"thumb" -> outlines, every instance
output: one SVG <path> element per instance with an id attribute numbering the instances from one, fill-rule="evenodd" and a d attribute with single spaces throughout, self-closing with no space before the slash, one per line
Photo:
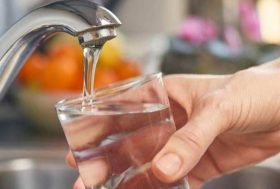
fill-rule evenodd
<path id="1" fill-rule="evenodd" d="M 79 177 L 76 181 L 73 187 L 73 189 L 85 189 L 85 187 L 82 181 L 81 177 Z"/>
<path id="2" fill-rule="evenodd" d="M 167 143 L 159 153 L 155 157 L 153 160 L 152 167 L 153 172 L 161 181 L 169 183 L 169 182 L 173 182 L 187 175 L 187 174 L 198 162 L 209 146 L 213 141 L 217 135 L 218 135 L 222 132 L 223 128 L 226 124 L 226 112 L 221 104 L 217 103 L 218 104 L 212 103 L 204 103 L 198 106 L 198 108 L 194 111 L 187 124 L 179 130 L 173 134 Z"/>

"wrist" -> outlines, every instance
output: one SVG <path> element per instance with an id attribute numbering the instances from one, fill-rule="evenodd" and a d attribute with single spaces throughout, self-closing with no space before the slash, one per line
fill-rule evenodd
<path id="1" fill-rule="evenodd" d="M 258 66 L 236 72 L 230 79 L 226 86 L 228 93 L 228 97 L 229 101 L 233 101 L 234 117 L 233 129 L 241 130 L 245 132 L 272 131 L 270 130 L 280 129 L 280 110 L 279 112 L 280 104 L 280 87 L 278 84 L 280 80 L 280 59 L 278 59 L 266 64 L 267 65 Z"/>

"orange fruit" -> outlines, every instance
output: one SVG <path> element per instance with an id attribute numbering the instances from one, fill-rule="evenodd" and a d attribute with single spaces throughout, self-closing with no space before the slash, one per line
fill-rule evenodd
<path id="1" fill-rule="evenodd" d="M 35 83 L 39 83 L 40 82 L 42 70 L 45 68 L 46 64 L 46 57 L 42 54 L 38 52 L 35 51 L 29 58 L 25 63 L 22 68 L 19 74 L 18 78 L 20 82 L 26 85 L 31 85 Z"/>
<path id="2" fill-rule="evenodd" d="M 139 76 L 141 73 L 139 66 L 134 62 L 130 61 L 132 60 L 125 59 L 121 59 L 120 65 L 117 68 L 116 66 L 116 71 L 120 80 L 122 80 L 137 76 Z"/>
<path id="3" fill-rule="evenodd" d="M 65 56 L 55 58 L 51 58 L 46 67 L 47 68 L 43 70 L 42 75 L 42 79 L 41 86 L 43 90 L 48 91 L 73 91 L 82 90 L 83 74 L 82 64 L 77 64 L 77 63 L 73 58 Z"/>
<path id="4" fill-rule="evenodd" d="M 106 85 L 110 84 L 119 80 L 118 76 L 114 70 L 106 68 L 98 67 L 96 71 L 95 77 L 95 81 L 94 84 L 95 88 L 105 87 Z"/>
<path id="5" fill-rule="evenodd" d="M 108 68 L 112 68 L 118 66 L 119 60 L 121 59 L 122 55 L 122 51 L 120 42 L 118 39 L 114 39 L 107 42 L 106 42 L 101 51 L 100 55 L 99 62 L 98 61 L 99 66 Z"/>
<path id="6" fill-rule="evenodd" d="M 74 37 L 68 34 L 63 33 L 59 33 L 57 34 L 49 40 L 45 46 L 47 50 L 48 55 L 55 58 L 58 56 L 68 56 L 72 57 L 79 62 L 82 62 L 83 60 L 83 56 L 82 49 L 76 37 Z"/>
<path id="7" fill-rule="evenodd" d="M 83 55 L 82 48 L 81 48 L 78 46 L 74 45 L 70 43 L 60 43 L 58 44 L 52 45 L 51 48 L 48 49 L 48 53 L 47 51 L 49 57 L 53 58 L 66 57 L 71 58 L 79 64 L 82 64 L 83 62 Z"/>

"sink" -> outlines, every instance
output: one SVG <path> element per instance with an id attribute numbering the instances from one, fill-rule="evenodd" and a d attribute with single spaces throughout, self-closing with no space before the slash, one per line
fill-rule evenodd
<path id="1" fill-rule="evenodd" d="M 3 189 L 71 189 L 78 175 L 77 171 L 68 167 L 65 163 L 64 158 L 68 148 L 60 149 L 55 149 L 54 147 L 48 148 L 39 148 L 33 149 L 17 148 L 11 149 L 10 147 L 4 149 L 0 148 L 0 188 Z M 239 171 L 208 182 L 202 189 L 280 189 L 280 154 L 273 159 L 270 159 L 256 166 L 246 168 Z"/>
<path id="2" fill-rule="evenodd" d="M 248 167 L 227 175 L 211 181 L 205 184 L 205 185 L 202 189 L 280 189 L 280 153 L 254 166 Z"/>
<path id="3" fill-rule="evenodd" d="M 259 167 L 258 166 L 254 167 L 246 168 L 242 170 L 222 177 L 209 182 L 202 188 L 205 189 L 279 189 L 280 187 L 280 171 L 272 168 L 266 167 Z"/>
<path id="4" fill-rule="evenodd" d="M 78 175 L 77 171 L 73 169 L 67 167 L 65 163 L 64 158 L 65 153 L 52 151 L 42 150 L 22 150 L 21 153 L 19 149 L 13 153 L 10 151 L 3 154 L 0 149 L 1 158 L 0 156 L 0 188 L 7 189 L 68 189 L 72 188 L 74 182 Z"/>

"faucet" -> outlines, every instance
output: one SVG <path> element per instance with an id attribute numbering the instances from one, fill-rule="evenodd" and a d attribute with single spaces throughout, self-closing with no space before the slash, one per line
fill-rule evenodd
<path id="1" fill-rule="evenodd" d="M 64 0 L 45 5 L 32 11 L 23 17 L 12 26 L 0 39 L 0 99 L 3 97 L 8 88 L 27 59 L 31 54 L 40 44 L 42 42 L 51 36 L 58 32 L 65 32 L 78 38 L 81 45 L 83 47 L 102 45 L 108 40 L 116 37 L 116 28 L 122 24 L 119 20 L 112 12 L 90 0 Z"/>

